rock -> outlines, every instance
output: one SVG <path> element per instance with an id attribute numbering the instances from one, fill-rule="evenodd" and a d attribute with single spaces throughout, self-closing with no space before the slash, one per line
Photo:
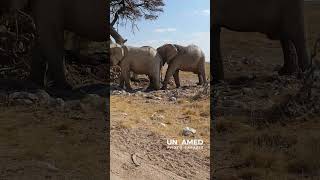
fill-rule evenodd
<path id="1" fill-rule="evenodd" d="M 49 103 L 50 106 L 57 108 L 64 108 L 66 103 L 65 102 L 64 100 L 60 98 L 55 98 L 57 99 L 51 99 Z"/>
<path id="2" fill-rule="evenodd" d="M 243 88 L 242 91 L 245 95 L 252 95 L 253 93 L 253 92 L 252 88 Z"/>
<path id="3" fill-rule="evenodd" d="M 91 73 L 91 68 L 88 67 L 85 69 L 86 73 Z"/>
<path id="4" fill-rule="evenodd" d="M 160 97 L 156 97 L 153 99 L 158 100 L 162 100 L 162 98 Z"/>
<path id="5" fill-rule="evenodd" d="M 67 101 L 65 106 L 72 110 L 80 110 L 81 108 L 81 101 L 79 100 L 74 100 L 70 101 Z"/>
<path id="6" fill-rule="evenodd" d="M 12 104 L 17 105 L 32 105 L 33 103 L 34 102 L 28 99 L 15 99 L 12 103 Z"/>
<path id="7" fill-rule="evenodd" d="M 65 103 L 63 99 L 59 98 L 57 98 L 56 101 L 56 105 L 59 107 L 64 107 L 65 105 Z"/>
<path id="8" fill-rule="evenodd" d="M 147 94 L 149 95 L 144 95 L 144 97 L 150 99 L 154 99 L 156 97 L 153 95 L 151 95 Z"/>
<path id="9" fill-rule="evenodd" d="M 126 113 L 121 113 L 121 115 L 126 117 L 127 116 L 129 115 Z"/>
<path id="10" fill-rule="evenodd" d="M 36 93 L 36 95 L 38 98 L 40 103 L 48 104 L 50 102 L 51 98 L 50 96 L 46 91 L 42 90 L 38 90 Z"/>
<path id="11" fill-rule="evenodd" d="M 185 127 L 183 130 L 182 134 L 185 136 L 187 136 L 192 135 L 196 133 L 196 130 L 192 128 L 189 127 Z"/>
<path id="12" fill-rule="evenodd" d="M 15 92 L 9 95 L 9 100 L 11 104 L 16 105 L 31 105 L 37 102 L 39 102 L 39 97 L 35 94 L 30 93 L 26 92 Z"/>
<path id="13" fill-rule="evenodd" d="M 177 98 L 175 97 L 171 97 L 170 96 L 169 101 L 173 101 L 176 102 L 177 100 Z"/>
<path id="14" fill-rule="evenodd" d="M 111 95 L 112 94 L 113 95 L 121 95 L 121 91 L 116 90 L 112 91 Z"/>
<path id="15" fill-rule="evenodd" d="M 159 124 L 163 127 L 166 127 L 166 124 L 162 123 Z"/>
<path id="16" fill-rule="evenodd" d="M 150 118 L 151 120 L 160 121 L 164 120 L 165 118 L 163 115 L 159 114 L 156 112 L 155 113 L 154 112 Z"/>
<path id="17" fill-rule="evenodd" d="M 10 100 L 21 99 L 26 99 L 30 100 L 34 102 L 38 100 L 38 97 L 34 94 L 26 92 L 15 92 L 11 94 L 10 93 L 9 98 Z"/>

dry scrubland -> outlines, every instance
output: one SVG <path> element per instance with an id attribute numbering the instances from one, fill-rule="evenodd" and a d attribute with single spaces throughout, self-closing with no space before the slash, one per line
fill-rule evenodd
<path id="1" fill-rule="evenodd" d="M 218 87 L 219 91 L 217 109 L 216 133 L 214 137 L 214 177 L 218 180 L 228 180 L 235 179 L 251 180 L 255 179 L 259 180 L 266 179 L 270 180 L 305 179 L 320 179 L 320 128 L 319 89 L 313 89 L 315 97 L 304 104 L 294 103 L 284 108 L 286 112 L 283 112 L 278 104 L 285 102 L 296 94 L 301 84 L 293 77 L 278 77 L 275 71 L 282 65 L 282 51 L 278 42 L 268 41 L 262 34 L 239 33 L 223 30 L 222 37 L 222 48 L 226 66 L 226 75 L 229 83 Z M 306 22 L 308 46 L 312 48 L 316 38 L 320 36 L 320 3 L 311 4 L 306 4 Z M 289 117 L 284 115 L 287 111 L 296 113 Z M 312 112 L 308 114 L 304 112 Z"/>
<path id="2" fill-rule="evenodd" d="M 117 94 L 114 90 L 110 98 L 111 116 L 111 156 L 116 156 L 111 165 L 111 173 L 124 179 L 128 178 L 133 179 L 168 179 L 172 178 L 177 179 L 209 179 L 209 166 L 210 106 L 209 89 L 205 94 L 203 86 L 196 86 L 198 76 L 192 73 L 182 72 L 180 75 L 182 88 L 175 89 L 172 83 L 166 91 L 140 92 L 142 87 L 146 88 L 148 84 L 141 79 L 140 83 L 132 83 L 136 92 L 130 93 L 124 92 Z M 203 150 L 166 150 L 166 139 L 194 139 L 192 138 L 205 140 L 205 146 Z M 143 165 L 136 167 L 122 168 L 133 165 L 132 160 L 125 160 L 118 155 L 119 151 L 122 154 L 142 154 L 139 159 Z M 198 130 L 194 136 L 187 137 L 182 135 L 182 130 L 186 127 L 190 127 Z M 210 65 L 207 64 L 206 72 L 209 77 L 210 70 Z M 157 168 L 150 171 L 145 166 L 154 166 Z M 157 172 L 160 176 L 158 177 L 149 176 Z M 156 157 L 146 160 L 148 156 Z M 162 174 L 163 168 L 168 172 Z M 145 167 L 145 171 L 141 172 Z M 175 99 L 170 98 L 175 96 Z"/>

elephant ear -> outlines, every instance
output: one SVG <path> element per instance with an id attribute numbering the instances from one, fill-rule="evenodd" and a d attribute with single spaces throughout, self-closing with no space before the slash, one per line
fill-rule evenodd
<path id="1" fill-rule="evenodd" d="M 114 67 L 114 65 L 118 65 L 123 58 L 125 54 L 124 51 L 124 50 L 120 45 L 114 44 L 110 44 L 110 57 L 111 63 Z"/>
<path id="2" fill-rule="evenodd" d="M 169 44 L 165 45 L 166 60 L 168 64 L 170 63 L 172 59 L 173 59 L 177 56 L 178 52 L 177 48 L 173 45 L 172 44 Z"/>
<path id="3" fill-rule="evenodd" d="M 178 51 L 176 47 L 174 45 L 170 44 L 166 44 L 162 46 L 158 48 L 157 47 L 157 51 L 162 58 L 164 62 L 162 63 L 170 63 L 172 59 L 174 59 L 178 53 Z"/>

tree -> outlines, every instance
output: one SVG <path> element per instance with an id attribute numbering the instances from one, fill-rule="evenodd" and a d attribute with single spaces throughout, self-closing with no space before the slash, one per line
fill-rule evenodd
<path id="1" fill-rule="evenodd" d="M 110 17 L 111 15 L 110 22 L 110 31 L 111 35 L 115 40 L 117 43 L 122 44 L 126 41 L 115 29 L 114 26 L 119 23 L 124 22 L 126 25 L 127 22 L 131 23 L 133 30 L 136 26 L 137 28 L 136 22 L 141 19 L 150 20 L 154 20 L 158 18 L 158 13 L 163 12 L 163 8 L 164 4 L 163 0 L 110 0 Z"/>

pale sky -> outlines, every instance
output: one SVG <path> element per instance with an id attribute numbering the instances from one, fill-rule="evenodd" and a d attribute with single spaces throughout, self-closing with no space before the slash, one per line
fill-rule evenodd
<path id="1" fill-rule="evenodd" d="M 158 19 L 154 21 L 150 21 L 142 20 L 137 23 L 139 30 L 136 29 L 132 34 L 131 25 L 124 26 L 118 25 L 118 31 L 123 37 L 128 40 L 126 44 L 133 46 L 143 46 L 147 45 L 156 48 L 166 43 L 173 43 L 183 45 L 195 44 L 199 46 L 204 52 L 206 56 L 206 61 L 210 61 L 210 0 L 164 0 L 165 3 L 164 12 L 160 14 Z"/>

